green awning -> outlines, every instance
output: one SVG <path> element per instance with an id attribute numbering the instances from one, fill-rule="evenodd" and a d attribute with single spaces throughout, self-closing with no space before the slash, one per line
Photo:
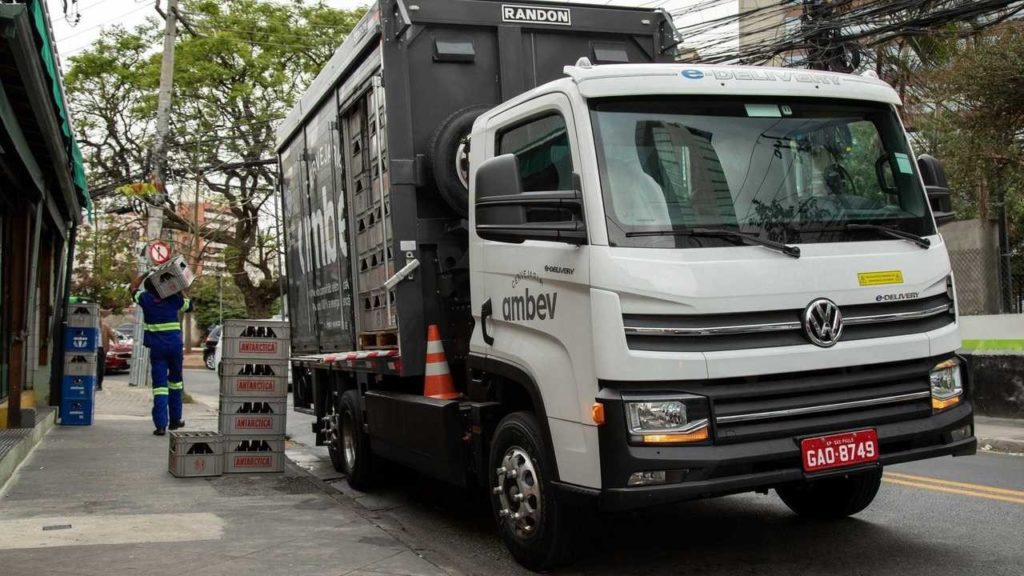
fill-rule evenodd
<path id="1" fill-rule="evenodd" d="M 49 34 L 43 0 L 27 0 L 36 32 L 41 59 L 47 74 L 50 80 L 53 100 L 60 121 L 62 133 L 71 163 L 73 181 L 91 219 L 93 205 L 89 194 L 82 155 L 71 127 L 61 84 L 60 74 L 52 48 L 52 44 Z"/>

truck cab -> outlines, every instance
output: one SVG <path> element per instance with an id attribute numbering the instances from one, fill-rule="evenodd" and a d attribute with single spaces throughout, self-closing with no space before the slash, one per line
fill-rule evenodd
<path id="1" fill-rule="evenodd" d="M 469 364 L 479 380 L 495 375 L 529 382 L 534 410 L 531 426 L 546 445 L 531 448 L 522 421 L 505 442 L 500 424 L 492 444 L 490 480 L 496 512 L 512 551 L 550 526 L 544 515 L 561 511 L 534 498 L 527 476 L 564 493 L 589 495 L 604 509 L 619 510 L 773 487 L 795 512 L 814 517 L 842 517 L 865 508 L 878 490 L 882 466 L 937 456 L 975 453 L 966 368 L 956 352 L 960 344 L 954 286 L 949 259 L 932 215 L 919 169 L 897 113 L 898 96 L 887 84 L 870 77 L 784 69 L 653 64 L 591 66 L 586 60 L 566 68 L 566 78 L 543 85 L 484 113 L 475 122 L 471 137 L 469 230 L 473 329 Z"/>

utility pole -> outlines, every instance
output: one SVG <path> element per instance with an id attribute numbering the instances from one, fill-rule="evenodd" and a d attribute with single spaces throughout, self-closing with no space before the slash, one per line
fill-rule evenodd
<path id="1" fill-rule="evenodd" d="M 174 52 L 177 30 L 178 0 L 167 0 L 167 11 L 163 15 L 165 19 L 165 31 L 158 99 L 156 132 L 150 158 L 153 184 L 157 187 L 156 193 L 147 206 L 147 219 L 146 234 L 140 243 L 138 269 L 140 274 L 145 274 L 149 269 L 146 251 L 146 247 L 150 241 L 158 239 L 162 233 L 163 215 L 163 207 L 166 200 L 165 180 L 166 176 L 166 141 L 169 125 L 173 85 L 174 59 Z M 129 386 L 150 385 L 149 350 L 143 346 L 144 328 L 142 309 L 136 308 L 136 326 Z"/>
<path id="2" fill-rule="evenodd" d="M 860 66 L 861 58 L 860 48 L 855 43 L 844 40 L 841 22 L 841 11 L 845 9 L 844 3 L 836 0 L 803 0 L 801 20 L 802 33 L 807 52 L 806 64 L 807 68 L 828 71 L 850 73 Z"/>

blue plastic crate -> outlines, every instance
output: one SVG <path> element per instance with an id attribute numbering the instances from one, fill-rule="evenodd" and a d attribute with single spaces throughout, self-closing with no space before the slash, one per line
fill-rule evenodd
<path id="1" fill-rule="evenodd" d="M 98 347 L 98 337 L 99 331 L 95 328 L 69 327 L 65 329 L 64 347 L 66 353 L 78 353 L 95 352 Z"/>
<path id="2" fill-rule="evenodd" d="M 60 413 L 61 425 L 70 426 L 87 426 L 92 424 L 94 413 L 94 404 L 91 399 L 87 400 L 62 399 L 60 407 Z"/>
<path id="3" fill-rule="evenodd" d="M 93 400 L 94 396 L 96 378 L 92 376 L 64 376 L 62 383 L 62 389 L 61 396 L 62 400 Z"/>

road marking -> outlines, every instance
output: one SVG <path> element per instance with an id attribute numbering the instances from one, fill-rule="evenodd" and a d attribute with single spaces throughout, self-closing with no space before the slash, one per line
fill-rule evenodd
<path id="1" fill-rule="evenodd" d="M 0 520 L 0 550 L 28 549 L 67 546 L 77 546 L 218 540 L 223 537 L 224 522 L 218 515 L 208 513 L 89 515 L 53 517 L 33 517 L 9 520 Z M 70 527 L 58 530 L 51 529 L 56 525 Z"/>
<path id="2" fill-rule="evenodd" d="M 883 481 L 887 483 L 903 486 L 918 488 L 939 492 L 987 499 L 1024 505 L 1024 492 L 959 482 L 950 481 L 932 478 L 890 473 L 886 471 Z"/>
<path id="3" fill-rule="evenodd" d="M 907 481 L 931 483 L 977 491 L 1006 495 L 1015 497 L 1024 498 L 1024 491 L 1011 489 L 1000 488 L 983 485 L 939 479 L 937 478 L 918 476 L 886 471 L 884 476 Z"/>

